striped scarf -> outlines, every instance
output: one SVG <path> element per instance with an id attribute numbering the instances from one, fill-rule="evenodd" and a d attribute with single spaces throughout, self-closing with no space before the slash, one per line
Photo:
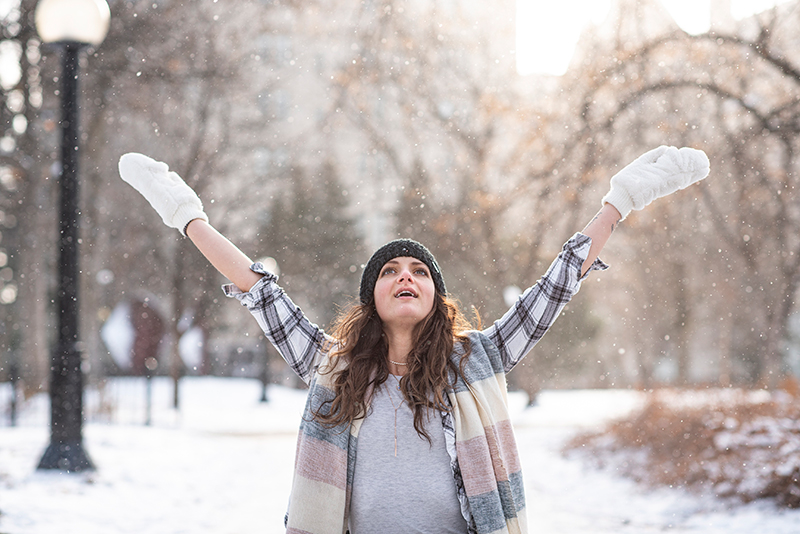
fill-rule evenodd
<path id="1" fill-rule="evenodd" d="M 526 532 L 525 501 L 520 463 L 508 411 L 505 375 L 498 350 L 486 336 L 479 332 L 469 332 L 472 348 L 462 375 L 448 393 L 452 405 L 456 434 L 456 450 L 470 508 L 479 534 L 521 534 Z M 312 415 L 326 402 L 334 398 L 333 379 L 337 370 L 327 371 L 330 362 L 326 357 L 312 380 L 298 437 L 295 470 L 287 519 L 287 534 L 343 534 L 347 529 L 347 520 L 359 430 L 363 419 L 329 428 L 317 422 Z M 458 365 L 462 353 L 457 349 L 451 357 Z"/>

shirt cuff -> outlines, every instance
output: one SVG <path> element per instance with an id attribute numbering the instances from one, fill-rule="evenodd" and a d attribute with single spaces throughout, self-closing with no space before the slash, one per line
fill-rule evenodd
<path id="1" fill-rule="evenodd" d="M 574 256 L 580 259 L 578 268 L 581 269 L 584 261 L 588 255 L 592 241 L 590 237 L 578 232 L 564 245 L 564 252 L 570 251 Z M 583 275 L 578 277 L 578 281 L 582 281 L 589 276 L 592 271 L 604 271 L 610 267 L 598 257 Z"/>
<path id="2" fill-rule="evenodd" d="M 235 298 L 242 302 L 249 297 L 251 297 L 258 292 L 265 285 L 277 282 L 279 276 L 267 270 L 261 262 L 255 262 L 250 266 L 250 270 L 258 274 L 264 275 L 257 283 L 252 286 L 248 292 L 241 291 L 236 285 L 231 283 L 222 285 L 222 289 L 226 297 Z"/>
<path id="3" fill-rule="evenodd" d="M 592 271 L 603 271 L 609 268 L 609 265 L 606 264 L 601 260 L 598 257 L 592 264 L 586 272 L 579 279 L 579 281 L 582 281 L 589 276 Z"/>

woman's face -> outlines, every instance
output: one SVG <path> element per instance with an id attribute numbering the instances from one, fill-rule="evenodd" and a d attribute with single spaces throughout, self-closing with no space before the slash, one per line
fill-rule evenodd
<path id="1" fill-rule="evenodd" d="M 374 299 L 377 312 L 384 325 L 391 327 L 396 326 L 403 326 L 412 327 L 427 316 L 433 308 L 434 299 L 436 290 L 429 268 L 426 264 L 413 257 L 397 257 L 386 263 L 382 268 L 375 285 L 374 294 Z"/>

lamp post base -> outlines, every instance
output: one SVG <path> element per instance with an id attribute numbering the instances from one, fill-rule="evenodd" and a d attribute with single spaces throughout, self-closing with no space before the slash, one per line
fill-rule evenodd
<path id="1" fill-rule="evenodd" d="M 47 469 L 58 470 L 75 473 L 95 470 L 94 466 L 87 454 L 84 450 L 81 442 L 77 441 L 65 442 L 58 443 L 54 442 L 49 445 L 39 463 L 38 469 L 42 470 Z"/>

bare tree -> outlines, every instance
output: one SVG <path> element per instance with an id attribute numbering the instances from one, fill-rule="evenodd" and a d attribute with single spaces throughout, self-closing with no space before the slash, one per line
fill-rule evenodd
<path id="1" fill-rule="evenodd" d="M 630 49 L 617 50 L 605 61 L 591 61 L 593 83 L 585 85 L 582 130 L 595 141 L 606 137 L 606 154 L 625 154 L 645 148 L 640 140 L 659 139 L 659 143 L 688 144 L 706 149 L 712 159 L 713 178 L 697 190 L 703 200 L 702 211 L 689 202 L 670 209 L 669 216 L 656 220 L 650 212 L 628 223 L 647 231 L 650 241 L 663 235 L 662 247 L 677 237 L 681 252 L 661 251 L 660 268 L 649 276 L 646 286 L 664 285 L 664 290 L 681 298 L 673 299 L 675 318 L 670 328 L 681 380 L 687 380 L 687 346 L 707 350 L 715 348 L 718 338 L 710 345 L 695 338 L 691 332 L 718 331 L 720 320 L 735 339 L 720 345 L 732 353 L 719 355 L 721 359 L 734 358 L 744 377 L 774 385 L 785 370 L 782 360 L 788 317 L 793 313 L 798 281 L 798 211 L 792 197 L 797 174 L 798 116 L 797 95 L 799 76 L 792 59 L 799 51 L 790 32 L 799 20 L 796 4 L 780 7 L 750 20 L 735 33 L 691 36 L 677 30 Z M 689 310 L 704 310 L 712 315 L 706 318 L 692 317 Z M 639 117 L 658 118 L 650 124 L 642 124 Z M 728 309 L 729 317 L 713 316 Z"/>
<path id="2" fill-rule="evenodd" d="M 35 393 L 49 375 L 49 346 L 52 318 L 48 311 L 54 285 L 51 274 L 54 260 L 48 253 L 57 236 L 51 162 L 55 155 L 59 119 L 56 112 L 43 107 L 49 79 L 41 73 L 46 64 L 44 51 L 33 26 L 32 13 L 36 2 L 26 0 L 11 8 L 1 23 L 3 56 L 18 61 L 19 69 L 15 72 L 6 68 L 2 82 L 0 117 L 3 125 L 0 167 L 2 200 L 0 228 L 3 234 L 2 249 L 3 267 L 1 273 L 0 313 L 3 317 L 3 345 L 8 351 L 2 358 L 12 358 L 29 393 Z"/>

